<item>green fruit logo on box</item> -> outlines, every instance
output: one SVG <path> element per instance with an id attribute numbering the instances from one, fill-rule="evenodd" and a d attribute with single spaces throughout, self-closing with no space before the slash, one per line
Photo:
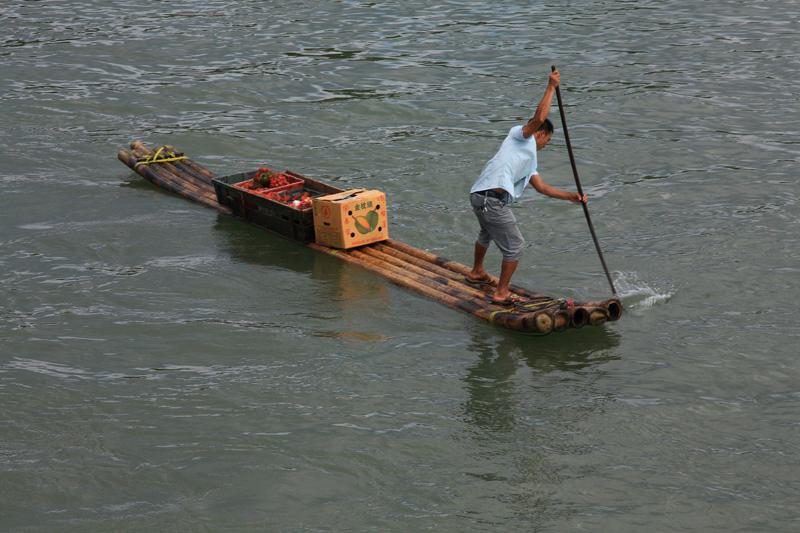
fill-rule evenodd
<path id="1" fill-rule="evenodd" d="M 372 210 L 364 216 L 358 215 L 353 215 L 356 229 L 360 234 L 364 235 L 370 233 L 378 226 L 379 220 L 379 216 L 376 210 Z"/>

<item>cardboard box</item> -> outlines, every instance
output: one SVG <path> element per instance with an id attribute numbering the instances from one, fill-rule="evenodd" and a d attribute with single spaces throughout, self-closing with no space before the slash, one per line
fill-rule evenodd
<path id="1" fill-rule="evenodd" d="M 330 247 L 346 249 L 384 240 L 388 238 L 388 222 L 386 210 L 386 197 L 384 193 L 376 190 L 352 189 L 342 192 L 313 198 L 313 212 L 316 243 Z"/>

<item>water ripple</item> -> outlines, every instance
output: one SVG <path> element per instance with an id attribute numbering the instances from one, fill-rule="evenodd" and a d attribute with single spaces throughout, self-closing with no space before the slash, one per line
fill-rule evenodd
<path id="1" fill-rule="evenodd" d="M 779 529 L 795 519 L 798 393 L 795 361 L 798 227 L 797 163 L 800 155 L 796 86 L 800 64 L 795 35 L 800 15 L 793 2 L 634 0 L 504 5 L 488 2 L 269 2 L 214 0 L 182 4 L 67 0 L 60 2 L 4 2 L 0 7 L 0 191 L 5 199 L 0 214 L 0 460 L 10 492 L 0 496 L 3 529 L 101 530 L 121 524 L 158 530 L 179 523 L 187 530 L 271 529 L 415 530 L 639 530 Z M 562 93 L 578 165 L 593 219 L 628 313 L 619 323 L 537 339 L 520 338 L 386 284 L 385 280 L 165 194 L 118 164 L 113 154 L 134 138 L 177 145 L 218 173 L 270 163 L 348 186 L 371 186 L 389 193 L 394 237 L 464 262 L 470 261 L 476 228 L 463 195 L 509 127 L 531 116 L 553 62 L 562 70 Z M 608 289 L 580 211 L 530 192 L 513 210 L 530 245 L 514 279 L 531 288 L 594 298 Z M 558 117 L 555 140 L 539 157 L 547 182 L 571 190 L 572 174 Z"/>

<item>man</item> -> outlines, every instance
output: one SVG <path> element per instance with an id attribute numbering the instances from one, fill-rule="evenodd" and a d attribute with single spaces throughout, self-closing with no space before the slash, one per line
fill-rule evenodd
<path id="1" fill-rule="evenodd" d="M 521 197 L 529 182 L 539 193 L 558 199 L 568 200 L 576 203 L 588 201 L 586 195 L 564 191 L 545 183 L 537 171 L 537 151 L 543 149 L 552 138 L 553 125 L 548 118 L 554 92 L 560 81 L 560 73 L 555 71 L 550 74 L 546 90 L 533 115 L 525 125 L 513 127 L 494 156 L 485 166 L 470 191 L 470 201 L 481 228 L 474 249 L 474 262 L 472 270 L 466 278 L 469 283 L 480 283 L 488 281 L 489 276 L 484 269 L 483 263 L 489 244 L 495 241 L 503 256 L 499 281 L 492 297 L 492 303 L 503 304 L 514 303 L 509 288 L 511 278 L 517 267 L 524 250 L 525 242 L 508 203 Z"/>

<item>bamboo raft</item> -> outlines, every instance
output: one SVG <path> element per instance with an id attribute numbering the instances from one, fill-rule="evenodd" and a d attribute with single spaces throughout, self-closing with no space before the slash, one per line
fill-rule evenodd
<path id="1" fill-rule="evenodd" d="M 412 290 L 449 307 L 463 311 L 496 325 L 524 333 L 543 334 L 591 325 L 595 326 L 620 319 L 624 308 L 618 298 L 577 303 L 536 293 L 516 285 L 511 286 L 512 292 L 520 298 L 519 302 L 503 306 L 491 303 L 491 295 L 498 279 L 491 275 L 489 281 L 477 286 L 466 282 L 465 275 L 472 270 L 468 266 L 442 257 L 393 239 L 348 250 L 330 248 L 313 243 L 304 244 L 317 251 L 331 255 L 380 275 L 398 285 Z M 128 149 L 118 150 L 118 159 L 147 180 L 160 187 L 195 202 L 228 214 L 233 214 L 229 207 L 218 203 L 212 182 L 217 176 L 212 172 L 176 151 L 173 147 L 165 146 L 163 151 L 177 155 L 167 162 L 141 163 L 157 153 L 140 141 L 133 141 Z"/>

